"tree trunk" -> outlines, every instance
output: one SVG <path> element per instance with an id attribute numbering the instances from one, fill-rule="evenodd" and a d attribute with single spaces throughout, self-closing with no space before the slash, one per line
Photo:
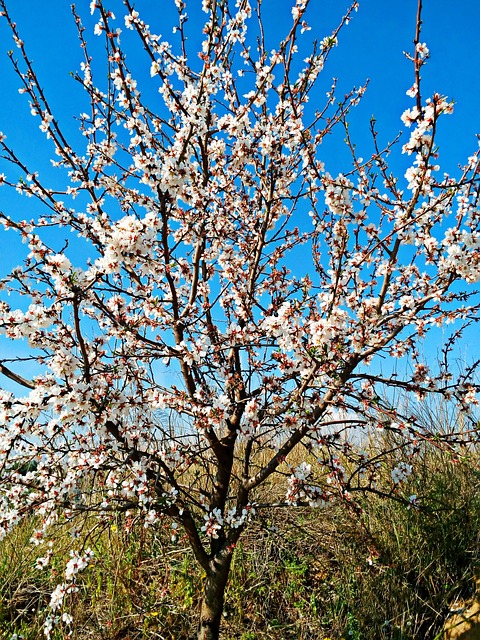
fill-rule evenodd
<path id="1" fill-rule="evenodd" d="M 224 604 L 224 595 L 232 558 L 232 553 L 216 556 L 210 563 L 210 567 L 207 573 L 202 601 L 198 634 L 198 640 L 218 640 Z"/>

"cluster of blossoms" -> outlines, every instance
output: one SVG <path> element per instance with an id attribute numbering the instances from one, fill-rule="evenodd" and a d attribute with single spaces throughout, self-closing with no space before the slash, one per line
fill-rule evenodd
<path id="1" fill-rule="evenodd" d="M 62 621 L 67 627 L 71 627 L 73 621 L 73 617 L 68 612 L 64 612 L 61 616 L 54 613 L 59 609 L 61 609 L 64 603 L 65 596 L 76 591 L 75 579 L 78 573 L 87 567 L 93 556 L 93 551 L 89 548 L 82 553 L 72 550 L 70 553 L 71 558 L 66 565 L 65 574 L 65 582 L 57 585 L 51 594 L 50 599 L 49 606 L 52 612 L 47 615 L 44 627 L 44 634 L 48 639 L 55 627 Z"/>
<path id="2" fill-rule="evenodd" d="M 121 482 L 122 494 L 125 498 L 137 498 L 140 505 L 148 499 L 148 483 L 145 471 L 138 462 L 133 462 L 129 470 L 129 477 Z"/>
<path id="3" fill-rule="evenodd" d="M 117 273 L 122 265 L 136 267 L 139 262 L 144 262 L 152 257 L 152 246 L 158 230 L 159 223 L 154 213 L 150 213 L 145 216 L 144 220 L 139 220 L 132 215 L 126 216 L 114 224 L 108 230 L 99 225 L 98 236 L 104 246 L 103 255 L 95 261 L 95 268 L 102 273 Z"/>
<path id="4" fill-rule="evenodd" d="M 322 507 L 326 505 L 330 498 L 330 493 L 323 490 L 320 487 L 309 484 L 306 481 L 311 478 L 312 474 L 311 465 L 303 462 L 293 470 L 293 474 L 289 477 L 288 484 L 288 489 L 286 495 L 286 502 L 292 505 L 296 505 L 300 502 L 307 502 L 310 507 Z"/>
<path id="5" fill-rule="evenodd" d="M 402 151 L 409 155 L 413 153 L 423 152 L 431 147 L 433 129 L 441 114 L 453 114 L 453 103 L 447 101 L 446 97 L 436 94 L 431 98 L 427 99 L 426 104 L 421 111 L 416 107 L 403 113 L 401 118 L 405 125 L 409 127 L 413 124 L 415 125 L 408 142 L 403 146 Z"/>
<path id="6" fill-rule="evenodd" d="M 239 512 L 236 507 L 230 508 L 224 517 L 220 510 L 216 508 L 204 515 L 204 524 L 201 528 L 201 531 L 207 536 L 214 539 L 218 539 L 220 533 L 225 525 L 232 529 L 242 529 L 248 518 L 252 517 L 255 513 L 255 507 L 249 504 Z"/>
<path id="7" fill-rule="evenodd" d="M 201 527 L 201 531 L 203 531 L 209 538 L 217 539 L 222 528 L 224 523 L 224 520 L 220 509 L 217 508 L 204 515 L 205 524 Z"/>
<path id="8" fill-rule="evenodd" d="M 2 315 L 2 320 L 0 326 L 0 333 L 4 333 L 7 337 L 14 340 L 21 338 L 28 337 L 41 329 L 48 328 L 52 323 L 52 318 L 47 308 L 42 304 L 31 304 L 24 314 L 20 309 L 10 310 L 9 306 L 5 303 L 0 303 L 0 312 Z"/>
<path id="9" fill-rule="evenodd" d="M 93 556 L 93 551 L 89 548 L 81 554 L 72 550 L 70 554 L 71 558 L 66 565 L 65 574 L 65 582 L 57 585 L 53 592 L 52 592 L 49 605 L 51 610 L 54 612 L 63 606 L 64 596 L 77 590 L 75 583 L 75 579 L 78 573 L 87 567 Z"/>
<path id="10" fill-rule="evenodd" d="M 391 471 L 391 476 L 393 481 L 396 485 L 406 480 L 411 474 L 413 470 L 412 465 L 402 461 Z"/>
<path id="11" fill-rule="evenodd" d="M 353 207 L 351 197 L 351 191 L 354 185 L 351 181 L 341 174 L 334 179 L 327 175 L 324 180 L 324 188 L 325 202 L 330 211 L 341 220 L 343 216 L 347 216 L 353 212 Z"/>
<path id="12" fill-rule="evenodd" d="M 285 351 L 289 351 L 294 349 L 295 344 L 294 340 L 295 336 L 298 332 L 299 326 L 299 319 L 292 304 L 287 301 L 282 304 L 278 310 L 265 318 L 262 323 L 262 329 L 267 335 L 275 338 L 279 346 Z"/>
<path id="13" fill-rule="evenodd" d="M 225 522 L 229 527 L 234 529 L 238 529 L 244 526 L 248 518 L 253 517 L 256 511 L 254 507 L 250 504 L 243 508 L 240 514 L 238 513 L 236 508 L 232 507 L 227 513 L 225 517 Z"/>
<path id="14" fill-rule="evenodd" d="M 65 573 L 65 578 L 67 582 L 73 582 L 77 574 L 78 573 L 87 567 L 89 563 L 93 556 L 93 551 L 89 548 L 88 548 L 81 554 L 76 551 L 71 551 L 70 554 L 71 558 L 68 562 L 66 566 Z"/>
<path id="15" fill-rule="evenodd" d="M 328 358 L 333 343 L 337 341 L 342 342 L 348 334 L 348 315 L 344 309 L 337 308 L 332 311 L 329 317 L 316 320 L 310 323 L 308 327 L 308 331 L 310 335 L 309 343 L 314 347 L 319 347 L 324 349 Z"/>

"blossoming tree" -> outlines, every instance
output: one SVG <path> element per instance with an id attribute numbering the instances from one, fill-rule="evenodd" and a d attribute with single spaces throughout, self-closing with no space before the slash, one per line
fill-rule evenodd
<path id="1" fill-rule="evenodd" d="M 90 108 L 78 116 L 84 143 L 70 144 L 52 109 L 4 0 L 0 4 L 18 52 L 9 54 L 33 113 L 54 151 L 53 163 L 65 180 L 64 189 L 50 187 L 1 135 L 0 148 L 11 169 L 0 176 L 0 183 L 36 200 L 40 214 L 24 220 L 21 212 L 1 212 L 2 235 L 19 234 L 28 247 L 24 262 L 1 279 L 0 330 L 3 341 L 18 341 L 18 356 L 1 360 L 1 371 L 19 391 L 0 390 L 0 531 L 4 535 L 33 512 L 39 525 L 33 543 L 48 535 L 56 523 L 75 525 L 86 514 L 98 518 L 97 531 L 119 511 L 152 527 L 170 521 L 173 535 L 185 535 L 206 576 L 199 622 L 199 639 L 218 638 L 225 589 L 235 545 L 256 511 L 268 505 L 258 489 L 275 474 L 285 479 L 284 497 L 276 506 L 308 505 L 322 507 L 334 500 L 355 501 L 355 492 L 375 491 L 408 502 L 416 498 L 402 493 L 402 482 L 414 469 L 418 444 L 431 438 L 452 450 L 475 433 L 470 411 L 476 400 L 473 365 L 456 380 L 446 358 L 465 327 L 476 318 L 479 302 L 472 284 L 480 279 L 479 191 L 478 152 L 474 152 L 454 178 L 438 171 L 437 127 L 454 107 L 442 94 L 423 97 L 420 72 L 430 53 L 420 37 L 421 0 L 413 52 L 412 107 L 401 116 L 409 132 L 398 148 L 412 160 L 406 174 L 396 177 L 388 164 L 397 144 L 382 146 L 372 121 L 373 154 L 365 160 L 358 157 L 347 124 L 348 111 L 361 99 L 363 86 L 336 102 L 334 86 L 322 105 L 314 89 L 339 32 L 358 6 L 353 2 L 335 31 L 314 45 L 305 61 L 298 61 L 298 43 L 308 37 L 308 0 L 292 0 L 290 29 L 274 51 L 266 48 L 260 2 L 252 9 L 249 0 L 202 0 L 205 19 L 200 53 L 194 56 L 187 38 L 186 2 L 174 0 L 178 16 L 174 45 L 154 33 L 128 0 L 113 10 L 102 0 L 90 3 L 102 49 L 86 37 L 81 17 L 73 10 L 84 58 L 76 78 L 83 88 Z M 435 433 L 391 400 L 395 389 L 421 396 L 437 393 L 458 404 L 466 416 L 460 433 Z M 63 603 L 92 554 L 89 533 L 75 548 L 51 600 L 46 632 L 55 624 L 74 625 Z M 332 176 L 322 161 L 321 141 L 334 128 L 343 128 L 352 163 L 346 173 Z M 437 369 L 423 362 L 421 345 L 430 331 L 452 321 L 455 329 Z M 408 453 L 408 462 L 396 460 L 391 451 L 364 452 L 358 432 L 382 428 L 396 433 L 396 450 Z M 133 37 L 144 51 L 147 72 L 136 78 L 123 47 Z M 409 356 L 410 367 L 403 376 L 381 363 Z M 378 472 L 388 464 L 390 486 L 378 485 Z M 109 74 L 96 74 L 97 55 L 104 55 Z M 159 90 L 155 98 L 144 98 L 143 84 Z M 65 243 L 64 229 L 76 232 L 74 240 Z M 48 565 L 49 555 L 37 559 L 40 567 Z M 297 463 L 289 465 L 289 454 L 295 450 Z"/>

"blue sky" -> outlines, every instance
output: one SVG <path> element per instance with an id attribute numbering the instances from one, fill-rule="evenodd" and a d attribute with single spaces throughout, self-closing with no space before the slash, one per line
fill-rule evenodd
<path id="1" fill-rule="evenodd" d="M 361 0 L 359 10 L 341 34 L 339 44 L 332 52 L 318 85 L 321 105 L 334 77 L 338 78 L 337 97 L 341 97 L 354 85 L 358 86 L 370 79 L 368 90 L 358 107 L 351 112 L 351 134 L 361 156 L 368 157 L 371 147 L 369 119 L 375 115 L 382 145 L 392 140 L 403 126 L 399 115 L 414 102 L 404 93 L 413 83 L 413 65 L 404 58 L 403 51 L 411 51 L 415 28 L 417 0 Z M 430 47 L 431 58 L 423 69 L 423 99 L 436 92 L 446 95 L 456 103 L 454 115 L 444 119 L 438 134 L 442 168 L 452 173 L 476 148 L 475 134 L 480 131 L 480 84 L 477 79 L 480 66 L 480 1 L 470 0 L 455 3 L 448 0 L 424 0 L 422 40 Z M 23 0 L 9 2 L 10 13 L 16 22 L 44 89 L 63 130 L 74 140 L 80 140 L 74 116 L 88 109 L 87 97 L 69 73 L 79 70 L 82 56 L 69 2 L 54 0 L 41 4 Z M 18 93 L 19 84 L 6 53 L 10 49 L 15 49 L 4 20 L 0 20 L 0 82 L 3 90 L 0 108 L 0 130 L 7 135 L 9 144 L 53 187 L 61 177 L 50 168 L 51 149 L 38 128 L 38 118 L 31 118 L 27 99 Z M 312 0 L 308 16 L 312 30 L 304 34 L 305 53 L 313 38 L 323 39 L 335 27 L 349 5 L 347 0 Z M 292 0 L 262 0 L 268 41 L 273 48 L 290 27 Z M 176 14 L 158 8 L 173 7 L 173 0 L 137 0 L 136 7 L 153 30 L 173 42 L 172 28 Z M 325 141 L 323 146 L 327 170 L 333 174 L 349 171 L 352 162 L 342 142 L 343 134 L 338 128 L 338 133 Z M 200 8 L 201 0 L 191 0 L 187 5 L 191 48 L 196 51 L 202 39 L 201 28 L 205 15 Z M 102 40 L 92 34 L 95 20 L 91 17 L 88 0 L 81 0 L 77 6 L 86 27 L 86 34 L 96 59 L 102 60 Z M 33 203 L 0 189 L 0 209 L 8 214 L 12 207 L 20 218 L 20 209 L 25 209 L 25 217 L 38 210 Z M 150 64 L 141 48 L 128 49 L 133 33 L 124 30 L 125 37 L 122 41 L 129 51 L 129 60 L 141 79 L 143 73 L 148 80 Z M 122 28 L 124 8 L 119 0 L 104 3 L 114 9 Z M 410 160 L 397 151 L 398 175 L 403 175 Z M 0 274 L 16 257 L 3 252 L 0 258 Z M 0 159 L 0 173 L 6 170 Z"/>
<path id="2" fill-rule="evenodd" d="M 319 88 L 323 93 L 330 88 L 332 76 L 339 79 L 339 98 L 354 85 L 360 85 L 370 78 L 369 88 L 360 105 L 351 114 L 352 134 L 361 155 L 367 156 L 370 149 L 369 118 L 375 114 L 382 143 L 392 140 L 401 128 L 400 114 L 414 103 L 404 92 L 413 84 L 413 65 L 406 60 L 403 51 L 412 51 L 417 0 L 360 0 L 360 7 L 349 25 L 342 31 L 338 47 L 334 49 L 320 80 Z M 424 0 L 422 41 L 426 41 L 432 56 L 423 70 L 423 98 L 437 91 L 456 102 L 454 115 L 446 118 L 439 133 L 442 168 L 452 173 L 476 148 L 476 133 L 480 131 L 480 84 L 477 77 L 480 64 L 480 1 Z M 60 0 L 32 4 L 31 0 L 10 0 L 9 7 L 58 120 L 67 133 L 76 136 L 77 125 L 72 117 L 87 109 L 87 104 L 79 87 L 70 76 L 70 72 L 78 70 L 82 59 L 69 2 Z M 50 168 L 51 149 L 38 129 L 39 120 L 31 117 L 27 100 L 18 93 L 19 82 L 12 70 L 6 52 L 14 47 L 3 19 L 0 23 L 0 80 L 2 91 L 0 106 L 0 128 L 21 157 L 29 160 L 31 170 L 38 170 L 45 179 L 54 182 L 58 177 Z M 320 40 L 331 32 L 349 5 L 345 0 L 312 0 L 308 17 L 312 30 L 303 35 L 305 45 L 316 37 Z M 267 37 L 273 47 L 286 32 L 290 23 L 293 0 L 263 0 Z M 173 0 L 137 0 L 136 8 L 155 31 L 174 41 L 165 6 L 173 6 Z M 2 187 L 0 191 L 0 210 L 17 218 L 29 217 L 39 208 L 34 204 Z M 324 144 L 326 168 L 332 173 L 349 170 L 350 163 L 339 138 L 333 137 Z M 23 259 L 12 233 L 1 237 L 0 275 Z M 191 0 L 187 5 L 192 48 L 201 40 L 200 21 L 205 16 L 200 10 L 200 0 Z M 90 16 L 88 0 L 80 0 L 77 5 L 87 27 L 86 36 L 97 49 L 102 42 L 93 35 L 94 20 Z M 141 52 L 129 59 L 136 69 L 143 69 L 148 78 L 150 65 Z M 123 29 L 122 3 L 105 1 L 105 5 L 113 8 Z M 398 153 L 398 173 L 403 173 L 407 161 Z M 0 342 L 0 358 L 5 357 L 4 344 Z M 0 160 L 0 172 L 9 173 Z"/>
<path id="3" fill-rule="evenodd" d="M 358 85 L 370 78 L 369 89 L 361 105 L 352 116 L 352 124 L 359 146 L 367 136 L 369 117 L 375 114 L 381 132 L 390 140 L 401 127 L 400 114 L 412 102 L 404 93 L 413 81 L 412 66 L 403 56 L 403 51 L 411 51 L 415 25 L 416 0 L 361 0 L 359 10 L 341 35 L 339 45 L 334 51 L 324 72 L 322 81 L 327 89 L 332 77 L 339 77 L 340 95 L 354 85 Z M 470 153 L 475 144 L 475 134 L 480 130 L 478 69 L 480 65 L 480 3 L 475 0 L 456 2 L 449 0 L 424 0 L 423 39 L 430 48 L 431 57 L 423 73 L 425 96 L 436 91 L 456 101 L 455 115 L 448 123 L 448 130 L 442 138 L 442 150 L 456 163 Z M 54 0 L 44 3 L 33 3 L 29 0 L 15 0 L 9 8 L 18 26 L 44 86 L 64 126 L 76 128 L 70 116 L 79 113 L 78 100 L 81 95 L 68 73 L 79 69 L 81 55 L 68 1 Z M 37 121 L 30 117 L 27 103 L 17 92 L 19 84 L 12 72 L 5 52 L 13 47 L 5 25 L 0 23 L 0 80 L 2 88 L 2 102 L 0 108 L 0 128 L 17 148 L 27 152 L 32 161 L 44 158 L 45 150 Z M 313 0 L 309 13 L 312 30 L 304 35 L 305 42 L 328 35 L 348 6 L 346 0 Z M 263 11 L 267 20 L 267 33 L 273 46 L 274 40 L 288 28 L 293 0 L 263 0 Z M 164 11 L 159 15 L 158 6 L 174 4 L 172 0 L 138 0 L 136 6 L 148 23 L 169 40 L 174 40 Z M 204 15 L 199 9 L 200 0 L 191 0 L 189 29 L 193 32 Z M 77 8 L 84 18 L 88 36 L 93 27 L 87 0 L 81 0 Z M 119 2 L 112 2 L 117 17 L 121 18 L 122 8 Z M 98 39 L 91 35 L 92 44 L 98 44 Z M 7 195 L 1 193 L 0 207 Z M 144 71 L 148 75 L 149 67 L 147 63 Z"/>
<path id="4" fill-rule="evenodd" d="M 361 0 L 359 10 L 341 35 L 339 45 L 332 53 L 319 84 L 322 92 L 328 90 L 333 76 L 339 79 L 339 95 L 370 78 L 369 88 L 361 104 L 352 114 L 352 132 L 362 154 L 367 155 L 369 148 L 368 123 L 371 115 L 375 114 L 384 143 L 393 138 L 401 127 L 400 114 L 413 103 L 404 93 L 413 82 L 412 65 L 404 58 L 403 51 L 412 51 L 417 0 Z M 456 3 L 449 0 L 424 0 L 423 38 L 431 50 L 431 58 L 423 70 L 424 97 L 436 91 L 456 101 L 455 113 L 440 130 L 441 154 L 451 170 L 475 149 L 475 134 L 480 131 L 478 70 L 480 66 L 480 3 L 476 0 L 466 0 Z M 41 4 L 23 0 L 15 0 L 10 7 L 42 83 L 63 127 L 73 132 L 77 129 L 72 118 L 86 107 L 81 91 L 69 74 L 79 69 L 82 56 L 68 2 L 53 0 Z M 3 90 L 0 108 L 0 130 L 7 134 L 10 143 L 35 166 L 48 170 L 49 153 L 38 129 L 38 121 L 30 116 L 27 102 L 18 92 L 19 82 L 13 73 L 5 51 L 14 47 L 3 20 L 0 24 L 0 82 Z M 305 42 L 328 35 L 348 6 L 346 0 L 313 0 L 308 14 L 312 30 L 303 36 Z M 279 34 L 285 33 L 289 25 L 293 0 L 263 0 L 263 12 L 266 17 L 267 35 L 273 47 Z M 171 26 L 166 20 L 166 11 L 159 15 L 158 6 L 174 4 L 172 0 L 138 0 L 136 6 L 154 30 L 172 41 Z M 345 171 L 343 150 L 336 139 L 324 149 L 331 172 Z M 196 28 L 205 15 L 199 10 L 200 0 L 190 0 L 190 25 L 192 47 L 195 47 Z M 82 0 L 77 7 L 84 18 L 90 42 L 98 46 L 100 40 L 91 34 L 94 24 L 86 0 Z M 8 196 L 5 189 L 0 194 L 0 208 L 7 209 Z M 120 21 L 123 9 L 119 1 L 111 3 Z M 148 77 L 149 64 L 140 51 L 137 69 L 145 59 L 145 73 Z"/>

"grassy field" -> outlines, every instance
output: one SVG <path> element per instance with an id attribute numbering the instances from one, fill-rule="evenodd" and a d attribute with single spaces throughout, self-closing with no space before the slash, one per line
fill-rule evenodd
<path id="1" fill-rule="evenodd" d="M 433 448 L 425 452 L 422 464 L 409 479 L 408 491 L 422 496 L 421 511 L 375 496 L 361 497 L 361 513 L 340 503 L 324 509 L 291 508 L 262 511 L 237 546 L 226 601 L 223 640 L 325 640 L 436 639 L 452 605 L 471 594 L 479 566 L 480 498 L 480 477 L 477 453 L 458 459 Z M 133 523 L 128 533 L 120 516 L 117 522 L 99 531 L 87 541 L 96 554 L 89 568 L 79 575 L 78 591 L 67 596 L 66 603 L 75 620 L 71 637 L 59 626 L 55 639 L 136 640 L 145 639 L 186 640 L 194 637 L 202 577 L 185 540 L 171 541 L 169 525 L 149 530 Z M 41 571 L 35 568 L 35 557 L 46 550 L 28 544 L 36 523 L 32 520 L 25 522 L 0 544 L 0 639 L 40 640 L 51 591 L 59 581 L 72 539 L 56 530 L 49 567 Z"/>

